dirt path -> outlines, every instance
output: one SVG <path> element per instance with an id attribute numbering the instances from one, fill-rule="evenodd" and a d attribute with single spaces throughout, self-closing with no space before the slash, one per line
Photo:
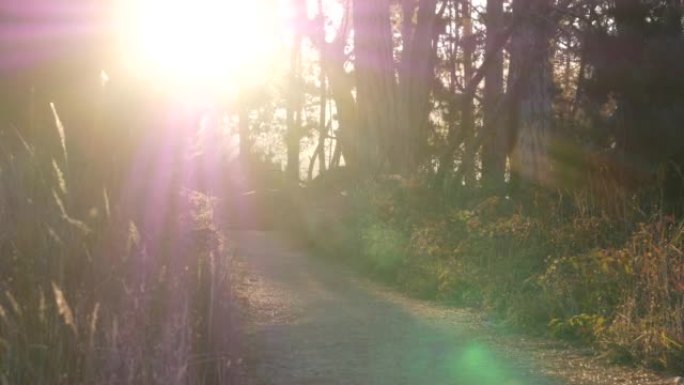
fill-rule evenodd
<path id="1" fill-rule="evenodd" d="M 665 380 L 651 374 L 609 366 L 592 356 L 553 342 L 503 335 L 483 321 L 479 314 L 466 310 L 449 308 L 405 298 L 355 276 L 345 268 L 312 257 L 280 240 L 275 233 L 248 231 L 235 234 L 235 241 L 246 272 L 240 294 L 249 307 L 248 336 L 249 353 L 246 362 L 254 385 L 361 385 L 446 385 L 627 384 L 664 384 Z"/>

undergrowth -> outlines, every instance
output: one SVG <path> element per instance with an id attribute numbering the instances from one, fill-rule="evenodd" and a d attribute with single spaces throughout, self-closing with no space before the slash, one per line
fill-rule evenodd
<path id="1" fill-rule="evenodd" d="M 591 204 L 584 194 L 527 190 L 523 197 L 481 196 L 482 192 L 465 193 L 457 197 L 443 195 L 414 180 L 397 183 L 372 183 L 349 192 L 348 204 L 335 215 L 327 214 L 325 223 L 306 227 L 311 230 L 307 236 L 311 243 L 329 255 L 349 261 L 367 273 L 419 297 L 437 299 L 459 305 L 481 307 L 497 316 L 508 326 L 588 344 L 603 350 L 617 360 L 680 372 L 684 369 L 684 224 L 662 215 L 647 217 L 635 211 L 631 217 L 611 215 Z"/>

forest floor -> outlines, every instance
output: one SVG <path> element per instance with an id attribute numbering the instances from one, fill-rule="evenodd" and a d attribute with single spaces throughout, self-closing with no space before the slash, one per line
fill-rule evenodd
<path id="1" fill-rule="evenodd" d="M 508 333 L 488 321 L 483 313 L 408 298 L 359 276 L 344 266 L 316 257 L 284 240 L 275 232 L 241 231 L 232 234 L 242 272 L 238 296 L 246 309 L 246 365 L 249 385 L 384 385 L 424 385 L 457 384 L 462 385 L 641 384 L 645 385 L 673 383 L 666 378 L 643 370 L 612 365 L 588 349 L 579 349 L 560 342 Z"/>

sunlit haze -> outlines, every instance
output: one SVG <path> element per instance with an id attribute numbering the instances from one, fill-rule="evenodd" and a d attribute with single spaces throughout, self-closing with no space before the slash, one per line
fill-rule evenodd
<path id="1" fill-rule="evenodd" d="M 279 54 L 281 41 L 278 32 L 281 21 L 278 2 L 271 0 L 240 1 L 236 0 L 123 0 L 117 16 L 123 55 L 126 67 L 141 76 L 173 84 L 190 85 L 230 91 L 259 82 L 269 73 Z"/>

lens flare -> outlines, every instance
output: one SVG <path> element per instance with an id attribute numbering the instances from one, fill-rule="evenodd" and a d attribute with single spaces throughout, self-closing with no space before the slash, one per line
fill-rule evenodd
<path id="1" fill-rule="evenodd" d="M 279 8 L 276 0 L 253 0 L 249 1 L 229 0 L 122 0 L 118 13 L 118 27 L 121 34 L 120 40 L 126 66 L 139 75 L 173 83 L 187 83 L 210 87 L 240 87 L 260 82 L 276 63 L 281 41 L 277 32 L 279 28 Z"/>

